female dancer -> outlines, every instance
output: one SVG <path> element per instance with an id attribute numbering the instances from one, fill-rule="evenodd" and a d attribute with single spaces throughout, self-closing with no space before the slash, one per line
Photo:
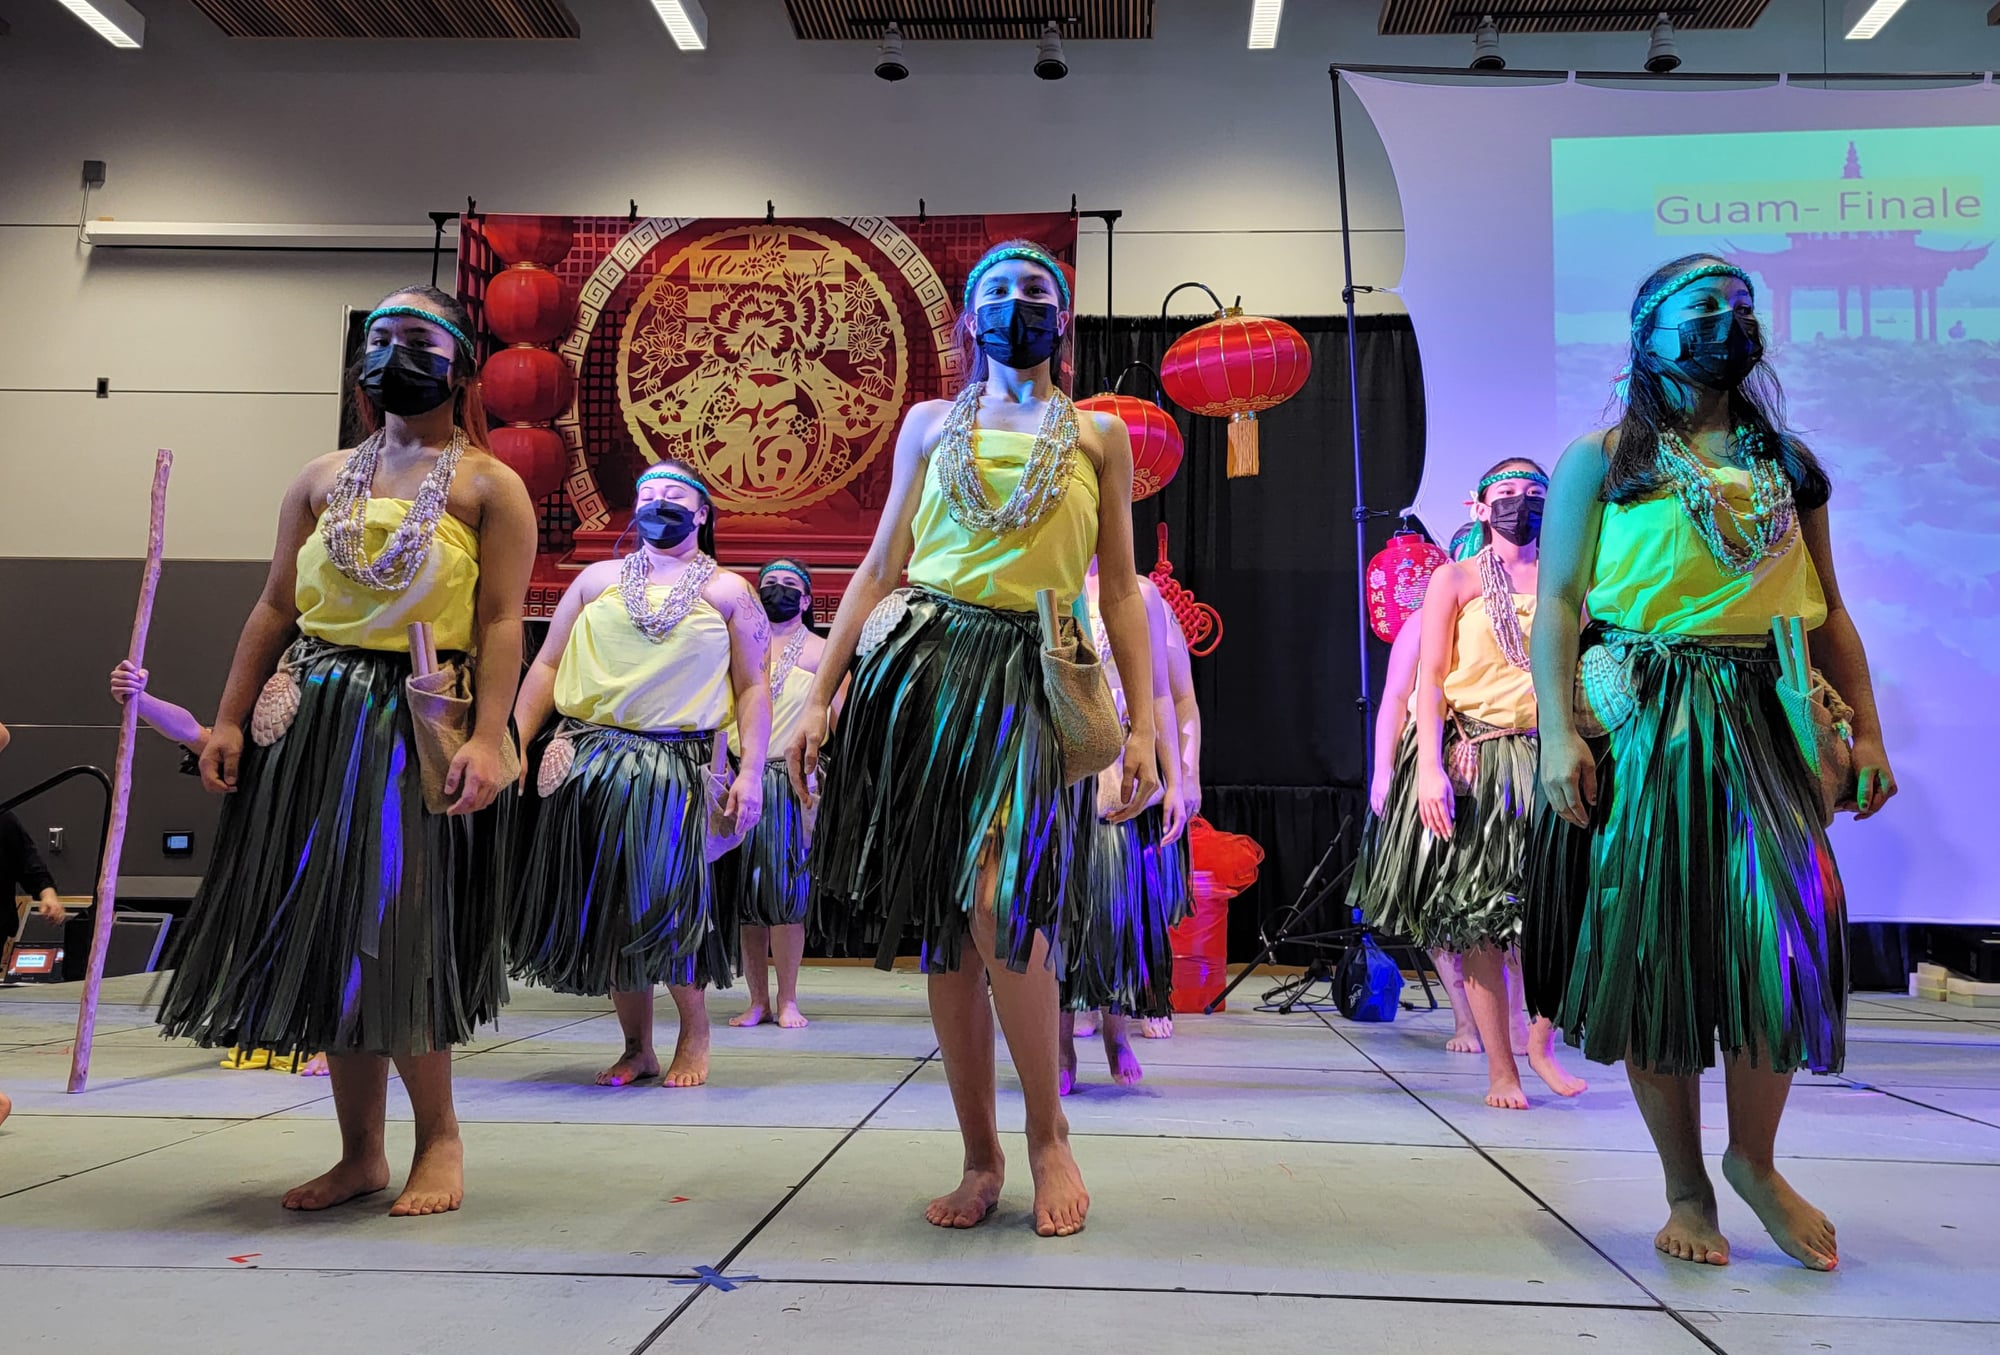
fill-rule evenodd
<path id="1" fill-rule="evenodd" d="M 245 625 L 200 764 L 205 786 L 226 794 L 209 871 L 190 910 L 188 943 L 161 1010 L 162 1031 L 213 1047 L 254 1046 L 290 1053 L 326 1050 L 344 1146 L 338 1165 L 285 1196 L 287 1209 L 321 1209 L 384 1189 L 390 1178 L 383 1145 L 387 1066 L 394 1059 L 416 1116 L 416 1158 L 392 1215 L 429 1214 L 459 1208 L 463 1155 L 451 1099 L 451 1051 L 506 999 L 496 845 L 503 826 L 481 815 L 504 787 L 503 742 L 521 663 L 523 602 L 536 548 L 536 514 L 519 476 L 487 452 L 467 313 L 453 297 L 428 287 L 399 290 L 371 314 L 354 388 L 368 436 L 358 448 L 313 460 L 286 492 L 268 584 Z M 450 815 L 426 812 L 422 766 L 403 685 L 410 674 L 408 626 L 429 622 L 441 655 L 476 655 L 477 698 L 472 733 L 442 778 Z M 296 711 L 268 747 L 244 743 L 254 703 L 273 715 Z"/>
<path id="2" fill-rule="evenodd" d="M 563 717 L 541 751 L 537 810 L 511 930 L 515 976 L 562 992 L 611 997 L 624 1036 L 623 1054 L 596 1077 L 597 1085 L 617 1087 L 662 1075 L 654 1044 L 654 987 L 665 982 L 680 1016 L 675 1055 L 661 1080 L 668 1088 L 701 1086 L 707 1079 L 710 1031 L 703 989 L 730 983 L 729 959 L 709 862 L 709 771 L 720 732 L 735 718 L 743 747 L 742 769 L 732 779 L 723 813 L 740 831 L 754 827 L 760 813 L 770 725 L 766 671 L 770 626 L 757 596 L 740 576 L 716 567 L 712 501 L 707 486 L 689 466 L 669 460 L 649 468 L 638 479 L 633 520 L 641 545 L 625 558 L 591 564 L 566 591 L 516 702 L 515 719 L 523 738 L 536 738 L 553 713 Z"/>
<path id="3" fill-rule="evenodd" d="M 1051 964 L 1073 834 L 1058 742 L 1039 668 L 1035 594 L 1049 588 L 1066 608 L 1078 598 L 1093 554 L 1104 562 L 1103 612 L 1114 658 L 1133 690 L 1152 690 L 1146 615 L 1132 559 L 1129 437 L 1116 417 L 1080 414 L 1056 383 L 1070 307 L 1068 284 L 1055 260 L 1038 247 L 1020 241 L 994 248 L 970 272 L 960 324 L 970 377 L 958 399 L 916 405 L 899 434 L 893 481 L 874 542 L 841 603 L 807 708 L 787 752 L 795 792 L 804 797 L 827 732 L 829 706 L 866 630 L 874 645 L 858 665 L 828 764 L 814 862 L 815 911 L 879 941 L 877 964 L 888 967 L 907 928 L 921 940 L 931 1008 L 966 1149 L 962 1181 L 926 1211 L 936 1226 L 974 1227 L 997 1205 L 1005 1169 L 995 1119 L 994 1014 L 996 1008 L 1024 1091 L 1037 1233 L 1063 1236 L 1082 1229 L 1089 1201 L 1070 1149 L 1057 1086 L 1058 975 Z M 1125 743 L 1121 819 L 1138 814 L 1157 789 L 1151 703 L 1139 702 Z M 912 589 L 878 616 L 906 570 Z"/>
<path id="4" fill-rule="evenodd" d="M 1186 637 L 1178 619 L 1169 610 L 1165 630 L 1169 682 L 1180 749 L 1180 780 L 1184 827 L 1177 839 L 1162 846 L 1162 870 L 1177 875 L 1184 893 L 1191 889 L 1192 869 L 1189 827 L 1201 811 L 1203 798 L 1200 778 L 1201 718 L 1192 681 L 1191 660 Z M 1174 1031 L 1171 1009 L 1161 1015 L 1144 1019 L 1138 1031 L 1146 1039 L 1172 1039 Z M 1167 1003 L 1171 1007 L 1170 988 Z"/>
<path id="5" fill-rule="evenodd" d="M 812 581 L 808 567 L 787 557 L 769 563 L 759 572 L 758 594 L 772 629 L 773 656 L 768 686 L 771 708 L 770 751 L 780 754 L 763 765 L 763 814 L 735 855 L 732 870 L 749 1007 L 729 1024 L 739 1027 L 758 1026 L 774 1011 L 778 1026 L 792 1030 L 809 1024 L 798 1007 L 797 982 L 805 945 L 805 924 L 809 903 L 807 863 L 811 821 L 806 803 L 794 796 L 781 754 L 808 702 L 826 642 L 810 628 Z M 767 956 L 777 964 L 777 997 L 774 1009 L 770 994 Z"/>
<path id="6" fill-rule="evenodd" d="M 1546 641 L 1533 655 L 1543 723 L 1542 784 L 1553 812 L 1539 824 L 1530 874 L 1529 999 L 1596 1062 L 1622 1061 L 1664 1167 L 1670 1215 L 1655 1244 L 1671 1257 L 1720 1265 L 1730 1260 L 1701 1148 L 1699 1073 L 1724 1049 L 1730 1141 L 1722 1171 L 1785 1252 L 1811 1269 L 1832 1270 L 1838 1257 L 1833 1225 L 1789 1186 L 1773 1165 L 1774 1140 L 1795 1069 L 1837 1073 L 1844 1059 L 1845 898 L 1822 821 L 1817 784 L 1787 726 L 1769 630 L 1774 617 L 1803 617 L 1818 663 L 1851 705 L 1860 816 L 1870 816 L 1895 794 L 1861 640 L 1839 597 L 1826 509 L 1832 487 L 1816 458 L 1784 424 L 1780 386 L 1764 362 L 1751 285 L 1739 268 L 1705 255 L 1667 263 L 1641 285 L 1632 305 L 1629 380 L 1620 424 L 1576 441 L 1557 466 L 1540 589 Z M 1604 646 L 1590 661 L 1608 738 L 1594 749 L 1579 735 L 1572 710 L 1580 653 Z M 1579 643 L 1575 623 L 1587 605 L 1592 628 Z"/>
<path id="7" fill-rule="evenodd" d="M 1109 822 L 1121 806 L 1122 771 L 1115 765 L 1079 789 L 1085 800 L 1076 813 L 1077 840 L 1068 883 L 1066 969 L 1062 984 L 1060 1094 L 1067 1095 L 1075 1086 L 1077 1059 L 1074 1045 L 1079 1013 L 1102 1013 L 1101 1030 L 1111 1077 L 1121 1087 L 1138 1084 L 1144 1072 L 1128 1041 L 1130 1018 L 1155 1019 L 1169 1015 L 1173 957 L 1168 930 L 1185 918 L 1191 906 L 1189 878 L 1171 849 L 1184 837 L 1186 807 L 1181 782 L 1181 760 L 1165 633 L 1175 624 L 1150 578 L 1137 580 L 1146 603 L 1153 673 L 1152 698 L 1158 765 L 1164 769 L 1160 794 L 1136 817 Z M 1101 623 L 1099 575 L 1094 563 L 1087 582 L 1094 632 L 1120 714 L 1129 714 L 1129 694 L 1120 681 Z"/>
<path id="8" fill-rule="evenodd" d="M 1467 996 L 1488 1063 L 1488 1106 L 1527 1109 L 1512 1048 L 1507 956 L 1519 940 L 1536 752 L 1536 712 L 1527 656 L 1546 475 L 1533 461 L 1508 460 L 1494 467 L 1478 484 L 1473 512 L 1492 541 L 1469 560 L 1440 565 L 1426 587 L 1412 723 L 1390 792 L 1388 817 L 1378 820 L 1357 880 L 1357 898 L 1377 923 L 1407 933 L 1425 946 L 1459 954 Z M 1544 1019 L 1529 1030 L 1529 1064 L 1556 1094 L 1573 1097 L 1585 1088 L 1552 1058 L 1553 1028 Z"/>

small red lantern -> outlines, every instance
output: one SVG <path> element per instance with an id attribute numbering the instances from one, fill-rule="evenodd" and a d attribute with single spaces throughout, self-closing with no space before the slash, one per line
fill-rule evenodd
<path id="1" fill-rule="evenodd" d="M 484 299 L 488 329 L 505 344 L 547 345 L 565 336 L 574 313 L 576 297 L 572 289 L 549 269 L 533 263 L 512 266 L 495 275 L 489 283 Z"/>
<path id="2" fill-rule="evenodd" d="M 1112 414 L 1124 421 L 1130 435 L 1133 459 L 1132 499 L 1136 502 L 1160 491 L 1174 478 L 1184 458 L 1184 441 L 1173 417 L 1152 401 L 1108 391 L 1077 402 L 1078 409 Z"/>
<path id="3" fill-rule="evenodd" d="M 570 252 L 574 238 L 573 220 L 567 217 L 530 215 L 494 215 L 480 219 L 480 230 L 490 248 L 507 264 L 530 263 L 553 267 Z"/>
<path id="4" fill-rule="evenodd" d="M 491 451 L 522 478 L 532 499 L 539 500 L 560 489 L 568 463 L 567 448 L 560 434 L 551 428 L 522 425 L 495 427 L 490 432 Z"/>
<path id="5" fill-rule="evenodd" d="M 1372 629 L 1381 640 L 1393 642 L 1407 620 L 1420 609 L 1431 574 L 1448 559 L 1446 553 L 1415 531 L 1398 531 L 1370 561 L 1367 570 L 1367 606 Z"/>
<path id="6" fill-rule="evenodd" d="M 1163 389 L 1178 404 L 1198 415 L 1229 418 L 1227 474 L 1232 478 L 1257 475 L 1259 466 L 1256 414 L 1289 400 L 1302 388 L 1310 374 L 1311 358 L 1305 339 L 1296 329 L 1279 320 L 1244 315 L 1239 307 L 1228 307 L 1210 322 L 1184 334 L 1169 349 L 1160 368 Z"/>
<path id="7" fill-rule="evenodd" d="M 551 422 L 568 408 L 574 391 L 574 376 L 565 360 L 550 350 L 526 346 L 514 346 L 499 350 L 488 359 L 481 371 L 481 394 L 487 408 L 503 421 L 518 424 Z"/>

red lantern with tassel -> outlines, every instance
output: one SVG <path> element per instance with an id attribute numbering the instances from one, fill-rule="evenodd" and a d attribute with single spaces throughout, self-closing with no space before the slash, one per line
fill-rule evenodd
<path id="1" fill-rule="evenodd" d="M 574 391 L 574 377 L 568 365 L 559 355 L 547 349 L 516 345 L 493 353 L 481 370 L 481 394 L 487 408 L 503 421 L 518 424 L 549 423 L 566 411 Z"/>
<path id="2" fill-rule="evenodd" d="M 526 263 L 550 267 L 562 261 L 570 251 L 574 240 L 574 226 L 571 218 L 555 216 L 513 215 L 498 215 L 481 218 L 480 230 L 486 241 L 503 262 L 511 265 Z"/>
<path id="3" fill-rule="evenodd" d="M 488 329 L 507 345 L 548 345 L 564 337 L 573 316 L 576 300 L 575 293 L 557 274 L 538 264 L 519 264 L 503 270 L 489 281 L 484 299 Z"/>
<path id="4" fill-rule="evenodd" d="M 1370 561 L 1367 570 L 1367 604 L 1370 622 L 1376 636 L 1386 642 L 1393 642 L 1407 620 L 1420 609 L 1431 574 L 1449 559 L 1444 552 L 1416 531 L 1398 531 Z"/>
<path id="5" fill-rule="evenodd" d="M 567 448 L 561 435 L 552 428 L 521 424 L 497 427 L 490 430 L 490 448 L 496 457 L 520 475 L 532 499 L 540 500 L 560 488 L 568 465 Z"/>
<path id="6" fill-rule="evenodd" d="M 1123 394 L 1120 388 L 1125 377 L 1135 370 L 1152 372 L 1145 363 L 1132 363 L 1113 381 L 1111 390 L 1076 402 L 1079 409 L 1109 413 L 1118 417 L 1128 426 L 1133 457 L 1132 501 L 1137 502 L 1159 492 L 1175 477 L 1184 457 L 1184 442 L 1175 419 L 1154 401 Z"/>
<path id="7" fill-rule="evenodd" d="M 1181 336 L 1169 349 L 1160 368 L 1163 390 L 1179 405 L 1198 415 L 1229 418 L 1227 474 L 1232 478 L 1257 475 L 1260 466 L 1256 415 L 1295 396 L 1310 376 L 1311 360 L 1307 343 L 1298 331 L 1280 320 L 1244 315 L 1238 306 L 1224 308 L 1215 319 Z"/>

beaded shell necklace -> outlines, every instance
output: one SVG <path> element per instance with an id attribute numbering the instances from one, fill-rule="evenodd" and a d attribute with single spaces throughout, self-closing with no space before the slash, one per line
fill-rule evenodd
<path id="1" fill-rule="evenodd" d="M 688 559 L 657 609 L 649 606 L 648 591 L 651 580 L 651 562 L 644 547 L 624 557 L 622 562 L 619 588 L 623 605 L 633 626 L 655 643 L 662 643 L 671 631 L 691 612 L 704 586 L 717 569 L 716 560 L 699 550 Z"/>
<path id="2" fill-rule="evenodd" d="M 770 694 L 774 700 L 778 697 L 789 676 L 796 667 L 801 657 L 810 633 L 802 624 L 782 649 L 772 670 L 769 683 Z"/>
<path id="3" fill-rule="evenodd" d="M 996 535 L 1022 530 L 1042 521 L 1061 503 L 1068 490 L 1078 449 L 1080 430 L 1073 401 L 1059 388 L 1053 389 L 1032 449 L 1012 494 L 997 507 L 989 502 L 973 445 L 984 383 L 973 383 L 960 393 L 945 420 L 933 455 L 938 459 L 938 479 L 952 518 L 966 529 Z"/>
<path id="4" fill-rule="evenodd" d="M 1776 459 L 1765 456 L 1762 434 L 1747 426 L 1737 426 L 1731 443 L 1749 462 L 1751 509 L 1746 515 L 1729 502 L 1721 479 L 1695 452 L 1680 434 L 1668 429 L 1659 435 L 1657 460 L 1694 529 L 1722 569 L 1739 576 L 1750 573 L 1765 560 L 1783 552 L 1796 526 L 1796 508 L 1791 483 Z"/>
<path id="5" fill-rule="evenodd" d="M 1513 601 L 1511 578 L 1505 565 L 1490 546 L 1479 553 L 1478 559 L 1481 588 L 1494 638 L 1503 655 L 1518 669 L 1527 670 L 1531 666 L 1528 648 Z"/>
<path id="6" fill-rule="evenodd" d="M 406 592 L 423 567 L 443 516 L 457 466 L 468 445 L 463 430 L 456 427 L 422 482 L 405 517 L 387 539 L 379 555 L 370 557 L 365 546 L 367 510 L 387 433 L 381 429 L 362 442 L 338 470 L 319 529 L 322 542 L 335 568 L 354 582 L 379 591 Z"/>

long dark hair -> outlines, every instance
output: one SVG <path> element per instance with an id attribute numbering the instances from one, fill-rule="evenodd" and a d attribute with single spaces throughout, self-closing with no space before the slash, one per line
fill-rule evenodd
<path id="1" fill-rule="evenodd" d="M 1687 416 L 1675 401 L 1674 387 L 1684 383 L 1674 373 L 1671 362 L 1652 353 L 1646 341 L 1658 326 L 1658 306 L 1642 325 L 1633 327 L 1622 413 L 1609 454 L 1602 498 L 1611 503 L 1628 503 L 1656 495 L 1666 482 L 1657 465 L 1661 432 L 1683 430 Z M 1762 436 L 1750 441 L 1757 454 L 1778 460 L 1797 496 L 1809 503 L 1824 500 L 1831 484 L 1818 458 L 1785 423 L 1784 395 L 1778 376 L 1762 358 L 1749 376 L 1727 396 L 1731 424 Z M 1643 281 L 1634 295 L 1630 315 L 1635 322 L 1643 305 L 1661 287 L 1689 269 L 1720 260 L 1709 254 L 1692 254 L 1664 263 Z"/>
<path id="2" fill-rule="evenodd" d="M 988 374 L 986 357 L 978 345 L 977 302 L 975 297 L 961 312 L 953 329 L 966 386 L 983 382 Z M 1075 324 L 1075 312 L 1073 304 L 1069 308 L 1069 324 L 1060 337 L 1050 359 L 1051 380 L 1067 392 L 1073 388 L 1074 377 L 1071 362 Z M 1014 239 L 997 244 L 973 267 L 968 276 L 980 274 L 992 256 L 1003 251 L 1027 248 L 1053 259 L 1052 253 L 1033 241 Z M 1069 284 L 1058 266 L 1053 270 L 1039 260 L 1026 260 L 1054 274 L 1059 296 L 1069 296 Z"/>
<path id="3" fill-rule="evenodd" d="M 490 447 L 490 432 L 477 377 L 477 355 L 471 342 L 454 341 L 455 353 L 451 374 L 455 387 L 453 418 L 456 425 L 463 430 L 469 443 L 484 450 Z M 476 333 L 467 308 L 457 297 L 433 286 L 415 285 L 395 289 L 377 302 L 377 309 L 399 297 L 411 297 L 456 327 L 469 341 Z M 384 413 L 360 386 L 360 375 L 367 348 L 365 332 L 360 348 L 353 356 L 343 382 L 359 425 L 366 435 L 381 429 Z"/>

